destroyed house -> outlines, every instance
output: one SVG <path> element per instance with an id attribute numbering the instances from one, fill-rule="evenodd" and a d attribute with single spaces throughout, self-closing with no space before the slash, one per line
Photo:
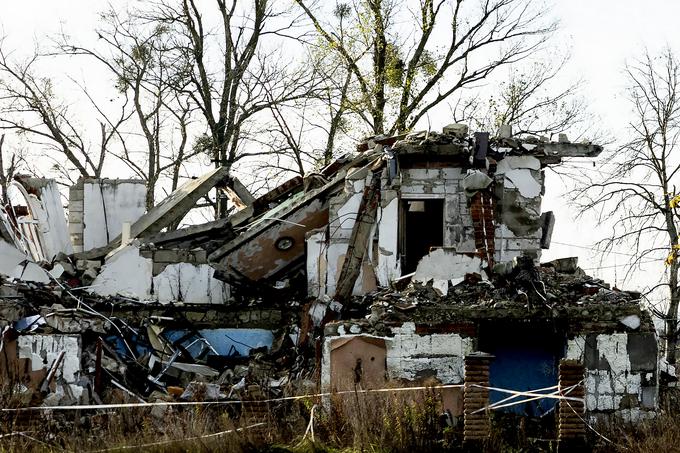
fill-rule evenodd
<path id="1" fill-rule="evenodd" d="M 483 410 L 496 409 L 537 417 L 554 416 L 564 438 L 584 436 L 586 414 L 591 420 L 616 414 L 634 420 L 653 415 L 657 407 L 658 385 L 657 340 L 651 317 L 640 305 L 640 294 L 619 290 L 583 273 L 574 257 L 541 264 L 541 251 L 549 247 L 556 216 L 542 208 L 546 168 L 570 157 L 597 157 L 602 147 L 588 143 L 552 142 L 541 138 L 491 137 L 486 133 L 468 134 L 467 125 L 451 124 L 441 131 L 366 139 L 355 152 L 314 173 L 292 179 L 258 198 L 220 167 L 186 184 L 144 214 L 144 187 L 139 181 L 83 180 L 71 188 L 67 228 L 54 200 L 56 187 L 26 178 L 15 181 L 31 209 L 12 207 L 3 218 L 0 273 L 15 283 L 2 286 L 17 299 L 35 296 L 25 285 L 44 287 L 39 313 L 12 304 L 0 317 L 26 337 L 16 347 L 19 360 L 33 358 L 36 342 L 52 351 L 67 340 L 91 360 L 93 352 L 77 338 L 82 328 L 110 334 L 110 351 L 120 362 L 145 357 L 142 371 L 156 387 L 188 382 L 195 376 L 231 384 L 252 379 L 254 366 L 260 379 L 277 387 L 292 375 L 315 377 L 322 391 L 381 387 L 392 381 L 449 385 L 442 396 L 446 411 L 463 422 L 470 437 L 488 435 L 488 422 Z M 198 200 L 214 187 L 233 207 L 227 218 L 173 230 Z M 87 315 L 68 311 L 84 302 L 95 312 L 105 306 L 111 318 L 88 323 Z M 507 401 L 508 395 L 488 388 L 543 392 L 547 397 Z M 85 360 L 71 364 L 70 386 L 87 373 Z M 253 365 L 252 357 L 268 357 L 279 366 Z M 43 341 L 45 325 L 65 338 Z M 28 327 L 15 322 L 27 315 L 40 317 Z M 110 361 L 111 371 L 124 381 L 119 365 Z M 133 390 L 147 395 L 153 387 Z"/>

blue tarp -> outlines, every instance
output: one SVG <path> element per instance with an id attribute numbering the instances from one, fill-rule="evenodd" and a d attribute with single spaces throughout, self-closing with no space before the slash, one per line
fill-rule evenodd
<path id="1" fill-rule="evenodd" d="M 498 345 L 493 352 L 495 356 L 490 365 L 490 385 L 494 387 L 522 391 L 536 390 L 558 385 L 557 359 L 555 353 L 548 348 L 543 348 L 538 340 L 531 348 L 516 344 Z M 546 398 L 504 408 L 498 410 L 516 413 L 522 415 L 541 416 L 552 410 L 555 406 L 557 400 Z M 495 391 L 491 391 L 489 396 L 491 404 L 497 402 L 511 395 Z M 527 397 L 517 397 L 514 401 L 525 399 Z M 542 393 L 552 393 L 554 389 L 541 392 Z"/>
<path id="2" fill-rule="evenodd" d="M 188 352 L 195 358 L 205 355 L 214 355 L 230 357 L 239 356 L 243 356 L 247 357 L 250 353 L 251 349 L 265 347 L 269 350 L 272 346 L 274 338 L 272 331 L 263 329 L 253 329 L 222 328 L 218 329 L 207 329 L 199 330 L 198 334 L 208 342 L 216 352 L 211 351 L 204 342 L 196 341 L 199 337 L 195 335 L 190 336 L 181 343 L 188 348 Z M 170 341 L 174 342 L 189 334 L 189 330 L 175 330 L 167 329 L 163 331 L 163 336 Z"/>

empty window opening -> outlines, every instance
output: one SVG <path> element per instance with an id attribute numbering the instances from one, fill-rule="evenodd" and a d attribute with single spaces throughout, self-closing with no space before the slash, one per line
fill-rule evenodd
<path id="1" fill-rule="evenodd" d="M 421 199 L 419 200 L 402 200 L 401 204 L 400 227 L 400 252 L 402 260 L 402 273 L 407 274 L 415 271 L 421 258 L 428 254 L 431 247 L 443 247 L 444 217 L 444 199 Z"/>

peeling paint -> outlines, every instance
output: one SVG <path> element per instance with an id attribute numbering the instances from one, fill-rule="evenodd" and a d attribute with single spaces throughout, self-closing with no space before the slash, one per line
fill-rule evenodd
<path id="1" fill-rule="evenodd" d="M 116 237 L 121 234 L 122 226 L 124 222 L 134 223 L 145 213 L 145 207 L 146 187 L 143 181 L 90 180 L 83 182 L 83 226 L 82 230 L 84 250 L 105 246 Z"/>
<path id="2" fill-rule="evenodd" d="M 118 295 L 132 297 L 144 300 L 148 300 L 151 296 L 152 268 L 152 260 L 142 257 L 139 252 L 139 247 L 133 244 L 121 248 L 108 257 L 98 276 L 94 280 L 89 291 L 104 296 Z"/>
<path id="3" fill-rule="evenodd" d="M 213 278 L 214 269 L 206 264 L 178 263 L 167 265 L 163 272 L 153 278 L 154 295 L 160 303 L 174 303 L 179 302 L 201 304 L 225 304 L 230 298 L 229 286 L 225 283 Z"/>

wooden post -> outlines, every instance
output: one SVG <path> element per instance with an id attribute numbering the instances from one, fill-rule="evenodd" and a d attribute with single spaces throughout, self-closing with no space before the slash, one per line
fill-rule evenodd
<path id="1" fill-rule="evenodd" d="M 480 410 L 489 405 L 489 392 L 488 388 L 481 388 L 489 386 L 489 365 L 494 356 L 486 353 L 475 353 L 465 357 L 464 412 L 464 443 L 472 443 L 485 442 L 490 436 L 490 422 L 487 410 Z"/>
<path id="2" fill-rule="evenodd" d="M 380 201 L 380 190 L 382 167 L 374 168 L 370 185 L 365 187 L 347 249 L 336 287 L 335 299 L 343 302 L 351 296 L 354 286 L 359 275 L 370 240 L 370 233 L 376 221 L 377 208 Z"/>

